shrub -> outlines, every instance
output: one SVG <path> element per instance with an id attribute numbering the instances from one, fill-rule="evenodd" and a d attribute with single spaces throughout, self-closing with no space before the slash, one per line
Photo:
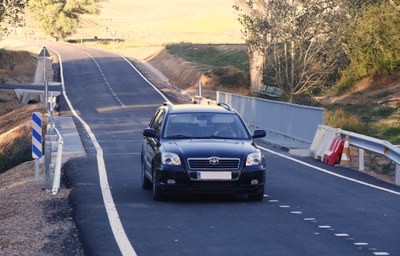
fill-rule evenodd
<path id="1" fill-rule="evenodd" d="M 364 122 L 360 119 L 357 117 L 352 115 L 340 108 L 336 108 L 336 109 L 329 110 L 325 110 L 325 121 L 326 125 L 333 127 L 339 128 L 350 131 L 363 134 L 366 133 L 366 126 Z"/>
<path id="2" fill-rule="evenodd" d="M 337 89 L 341 92 L 347 90 L 353 86 L 356 81 L 366 76 L 385 75 L 400 69 L 400 12 L 386 2 L 366 7 L 357 20 L 350 24 L 345 35 L 347 46 L 348 57 L 350 62 L 349 66 L 342 72 L 341 80 L 338 82 Z"/>

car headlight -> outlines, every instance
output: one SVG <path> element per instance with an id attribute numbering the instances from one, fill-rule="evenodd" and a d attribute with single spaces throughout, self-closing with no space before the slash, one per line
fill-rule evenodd
<path id="1" fill-rule="evenodd" d="M 254 153 L 252 153 L 247 156 L 246 162 L 246 166 L 250 166 L 261 165 L 262 161 L 262 155 L 260 150 L 258 150 Z"/>
<path id="2" fill-rule="evenodd" d="M 176 154 L 174 153 L 165 152 L 161 153 L 161 160 L 162 164 L 167 165 L 181 165 L 181 162 L 179 156 Z"/>

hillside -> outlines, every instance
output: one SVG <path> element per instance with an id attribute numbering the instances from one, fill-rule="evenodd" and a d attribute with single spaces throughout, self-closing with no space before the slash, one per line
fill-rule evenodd
<path id="1" fill-rule="evenodd" d="M 378 138 L 386 140 L 396 145 L 400 145 L 400 73 L 396 73 L 389 76 L 373 78 L 371 77 L 365 78 L 358 82 L 352 90 L 339 96 L 332 96 L 318 97 L 318 99 L 326 109 L 330 110 L 341 109 L 356 119 L 361 124 L 355 125 L 338 122 L 342 125 L 344 129 L 354 129 L 358 132 Z"/>

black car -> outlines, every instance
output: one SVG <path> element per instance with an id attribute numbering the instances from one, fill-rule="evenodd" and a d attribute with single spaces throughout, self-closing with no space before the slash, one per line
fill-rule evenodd
<path id="1" fill-rule="evenodd" d="M 166 103 L 158 108 L 151 121 L 149 127 L 143 131 L 144 141 L 141 152 L 142 172 L 142 185 L 144 189 L 153 189 L 153 200 L 162 200 L 166 194 L 201 193 L 230 193 L 247 194 L 250 200 L 262 200 L 264 196 L 264 187 L 266 171 L 265 158 L 254 142 L 254 138 L 260 138 L 266 135 L 265 130 L 257 130 L 251 135 L 240 115 L 227 104 L 219 104 L 214 106 L 189 104 L 175 105 Z"/>

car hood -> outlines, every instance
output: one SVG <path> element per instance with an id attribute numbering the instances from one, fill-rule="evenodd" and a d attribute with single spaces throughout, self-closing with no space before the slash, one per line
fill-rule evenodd
<path id="1" fill-rule="evenodd" d="M 208 139 L 192 139 L 190 140 L 183 140 L 165 141 L 162 145 L 163 149 L 167 152 L 171 152 L 176 153 L 185 159 L 190 158 L 205 158 L 212 157 L 239 158 L 244 159 L 248 154 L 256 151 L 255 147 L 251 140 L 243 141 L 234 140 Z"/>

